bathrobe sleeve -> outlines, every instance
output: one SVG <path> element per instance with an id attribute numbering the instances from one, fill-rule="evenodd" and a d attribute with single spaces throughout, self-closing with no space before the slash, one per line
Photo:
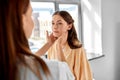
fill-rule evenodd
<path id="1" fill-rule="evenodd" d="M 75 54 L 74 59 L 75 60 L 74 63 L 73 72 L 75 76 L 76 79 L 74 80 L 92 80 L 92 74 L 89 63 L 87 59 L 86 54 L 84 50 L 84 48 L 80 48 L 76 50 L 75 51 L 74 56 Z"/>

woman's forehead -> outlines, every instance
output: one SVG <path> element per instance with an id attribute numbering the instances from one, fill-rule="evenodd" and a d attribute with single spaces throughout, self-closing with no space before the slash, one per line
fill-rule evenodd
<path id="1" fill-rule="evenodd" d="M 52 17 L 52 21 L 58 21 L 56 22 L 66 21 L 59 15 L 55 15 Z"/>

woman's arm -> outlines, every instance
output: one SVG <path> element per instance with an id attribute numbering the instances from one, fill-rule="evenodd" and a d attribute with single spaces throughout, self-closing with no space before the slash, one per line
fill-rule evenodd
<path id="1" fill-rule="evenodd" d="M 57 39 L 53 36 L 52 32 L 49 36 L 48 33 L 48 31 L 46 31 L 47 44 L 46 42 L 43 46 L 43 47 L 38 50 L 35 54 L 35 55 L 40 56 L 44 55 L 47 51 L 52 45 L 55 41 Z"/>
<path id="2" fill-rule="evenodd" d="M 74 80 L 93 80 L 92 76 L 92 72 L 88 61 L 87 59 L 86 52 L 85 52 L 83 47 L 81 47 L 81 49 L 80 47 L 78 51 L 74 51 L 77 53 L 74 53 L 75 55 L 74 59 L 75 57 L 74 61 L 75 59 L 74 63 L 75 61 L 74 65 L 74 69 L 73 67 L 74 74 L 76 79 Z"/>
<path id="3" fill-rule="evenodd" d="M 53 44 L 51 44 L 47 42 L 47 43 L 44 44 L 43 47 L 38 50 L 35 54 L 35 55 L 40 56 L 44 55 L 51 46 Z"/>

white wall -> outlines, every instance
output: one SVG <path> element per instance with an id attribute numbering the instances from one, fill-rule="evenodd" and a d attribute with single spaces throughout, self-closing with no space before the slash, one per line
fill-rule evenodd
<path id="1" fill-rule="evenodd" d="M 90 53 L 95 53 L 97 55 L 102 55 L 102 47 L 101 43 L 102 45 L 101 38 L 101 31 L 102 33 L 101 29 L 102 31 L 101 25 L 102 27 L 101 22 L 101 0 L 81 0 L 82 19 L 82 23 L 83 37 L 84 48 L 85 48 L 87 53 L 89 54 Z"/>
<path id="2" fill-rule="evenodd" d="M 120 4 L 120 0 L 103 0 L 101 1 L 102 3 L 102 38 L 103 52 L 105 55 L 105 57 L 101 58 L 91 61 L 90 61 L 92 69 L 94 74 L 95 80 L 119 80 L 120 78 L 120 57 L 119 59 L 120 55 L 120 8 L 119 10 Z"/>

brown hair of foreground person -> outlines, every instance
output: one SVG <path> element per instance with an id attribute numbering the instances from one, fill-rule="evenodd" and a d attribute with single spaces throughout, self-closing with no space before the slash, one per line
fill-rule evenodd
<path id="1" fill-rule="evenodd" d="M 32 54 L 29 48 L 28 42 L 23 29 L 22 15 L 26 13 L 27 10 L 30 3 L 30 1 L 28 0 L 0 0 L 0 76 L 1 80 L 19 80 L 19 69 L 18 71 L 19 65 L 27 67 L 37 75 L 40 79 L 41 80 L 42 78 L 41 74 L 39 72 L 35 72 L 38 71 L 38 67 L 33 66 L 36 67 L 33 69 L 26 59 L 26 57 L 32 57 L 34 62 L 36 62 L 35 64 L 39 63 L 41 67 L 46 75 L 47 77 L 50 73 L 49 70 L 47 66 L 43 60 L 36 56 Z"/>

